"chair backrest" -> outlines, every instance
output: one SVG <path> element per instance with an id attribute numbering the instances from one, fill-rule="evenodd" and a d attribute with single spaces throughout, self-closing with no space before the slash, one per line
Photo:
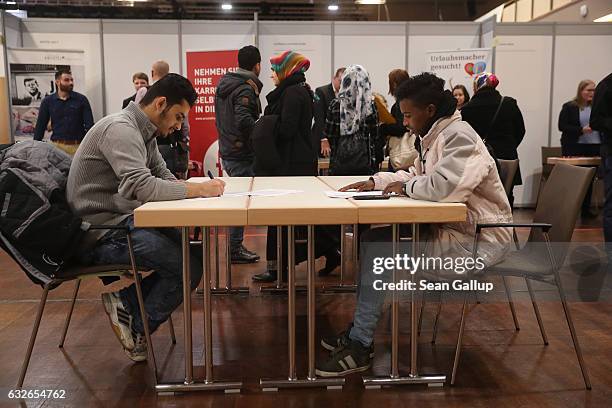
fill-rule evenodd
<path id="1" fill-rule="evenodd" d="M 514 179 L 516 174 L 519 167 L 519 159 L 511 160 L 506 160 L 498 159 L 500 167 L 500 177 L 505 191 L 508 196 L 512 189 Z"/>
<path id="2" fill-rule="evenodd" d="M 554 165 L 550 164 L 547 164 L 547 159 L 550 157 L 558 157 L 562 156 L 562 147 L 553 147 L 541 146 L 542 170 L 542 175 L 545 179 L 550 174 Z"/>
<path id="3" fill-rule="evenodd" d="M 562 244 L 570 243 L 580 209 L 588 188 L 593 179 L 595 168 L 587 168 L 563 164 L 556 164 L 542 190 L 535 212 L 533 223 L 548 223 L 553 225 L 548 234 L 553 245 L 557 265 L 561 265 L 565 258 L 566 252 Z M 532 229 L 529 239 L 530 242 L 544 242 L 544 237 L 540 230 Z"/>

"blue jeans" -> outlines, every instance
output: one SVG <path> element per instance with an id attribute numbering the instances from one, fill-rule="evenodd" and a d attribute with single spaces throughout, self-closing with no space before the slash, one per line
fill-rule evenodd
<path id="1" fill-rule="evenodd" d="M 134 228 L 133 216 L 129 216 L 122 224 L 130 226 L 136 264 L 141 268 L 155 270 L 142 280 L 142 287 L 145 309 L 149 319 L 149 325 L 151 332 L 155 331 L 183 301 L 182 262 L 181 236 L 179 230 L 174 228 Z M 111 231 L 102 238 L 91 252 L 84 257 L 87 262 L 94 265 L 121 264 L 130 264 L 126 235 L 124 231 Z M 124 306 L 133 318 L 133 329 L 140 334 L 144 334 L 144 329 L 137 298 L 135 283 L 120 290 L 120 297 Z M 201 258 L 190 255 L 191 281 L 191 290 L 195 289 L 201 279 L 203 271 Z"/>
<path id="2" fill-rule="evenodd" d="M 253 160 L 240 160 L 222 159 L 223 169 L 227 172 L 230 177 L 254 177 Z M 230 246 L 232 250 L 239 250 L 243 241 L 244 229 L 243 227 L 234 227 L 230 229 Z"/>
<path id="3" fill-rule="evenodd" d="M 363 346 L 368 347 L 372 344 L 376 328 L 382 312 L 386 295 L 386 291 L 378 291 L 374 289 L 373 284 L 375 280 L 381 280 L 384 282 L 391 282 L 390 272 L 377 275 L 372 272 L 373 257 L 392 257 L 392 236 L 390 227 L 383 227 L 366 230 L 361 236 L 360 240 L 363 254 L 360 259 L 361 266 L 362 265 L 359 284 L 357 290 L 357 303 L 349 338 L 352 340 L 360 342 Z M 387 243 L 381 253 L 380 249 L 381 243 Z M 376 248 L 368 246 L 368 243 L 372 243 Z"/>
<path id="4" fill-rule="evenodd" d="M 608 155 L 603 157 L 604 176 L 605 192 L 605 200 L 603 214 L 603 228 L 604 232 L 605 242 L 612 242 L 612 155 Z"/>

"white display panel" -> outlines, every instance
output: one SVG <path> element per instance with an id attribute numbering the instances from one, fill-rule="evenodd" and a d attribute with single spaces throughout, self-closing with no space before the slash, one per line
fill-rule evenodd
<path id="1" fill-rule="evenodd" d="M 390 108 L 394 102 L 394 98 L 388 94 L 389 87 L 388 76 L 389 72 L 395 69 L 405 69 L 406 59 L 405 53 L 406 47 L 405 36 L 397 36 L 393 35 L 381 36 L 373 36 L 343 35 L 341 36 L 336 36 L 334 47 L 335 52 L 334 59 L 336 67 L 347 66 L 353 64 L 359 64 L 365 67 L 369 74 L 372 85 L 372 90 L 386 97 Z"/>
<path id="2" fill-rule="evenodd" d="M 103 117 L 101 58 L 100 49 L 100 38 L 99 34 L 87 33 L 77 33 L 37 32 L 31 32 L 26 29 L 23 33 L 23 48 L 35 48 L 59 50 L 59 49 L 80 50 L 84 51 L 85 84 L 75 84 L 75 90 L 78 89 L 87 97 L 91 105 L 95 122 Z"/>
<path id="3" fill-rule="evenodd" d="M 541 146 L 548 146 L 548 120 L 550 100 L 550 84 L 552 49 L 552 36 L 544 35 L 520 35 L 516 36 L 498 36 L 495 61 L 495 70 L 500 82 L 498 89 L 502 95 L 510 96 L 516 99 L 525 121 L 526 133 L 518 151 L 523 182 L 523 186 L 517 186 L 514 191 L 516 205 L 534 205 L 537 199 L 541 170 Z"/>
<path id="4" fill-rule="evenodd" d="M 415 75 L 425 71 L 427 68 L 427 52 L 430 51 L 479 48 L 480 43 L 478 35 L 455 35 L 449 34 L 447 35 L 413 35 L 408 38 L 409 43 L 408 48 L 409 60 L 408 71 L 410 75 Z"/>
<path id="5" fill-rule="evenodd" d="M 262 57 L 262 68 L 260 78 L 263 84 L 262 96 L 261 101 L 264 108 L 267 104 L 265 96 L 275 88 L 270 77 L 271 73 L 270 57 L 282 53 L 283 51 L 290 50 L 298 52 L 307 57 L 310 61 L 310 67 L 306 74 L 307 83 L 314 89 L 330 82 L 331 63 L 330 59 L 331 53 L 331 37 L 328 35 L 298 35 L 269 34 L 265 35 L 260 35 L 259 46 Z"/>
<path id="6" fill-rule="evenodd" d="M 104 42 L 107 114 L 116 112 L 120 110 L 124 99 L 134 94 L 134 90 L 131 79 L 133 74 L 140 71 L 150 75 L 152 64 L 158 60 L 165 60 L 170 66 L 170 72 L 179 72 L 179 43 L 177 34 L 140 34 L 108 33 L 104 32 Z"/>
<path id="7" fill-rule="evenodd" d="M 558 118 L 562 105 L 575 97 L 579 82 L 584 79 L 590 79 L 597 83 L 612 71 L 612 52 L 601 52 L 606 49 L 612 50 L 610 46 L 611 41 L 610 36 L 598 35 L 579 35 L 573 36 L 557 35 L 555 46 L 555 70 L 554 75 L 551 129 L 551 146 L 560 146 L 560 138 L 561 134 L 558 130 Z"/>

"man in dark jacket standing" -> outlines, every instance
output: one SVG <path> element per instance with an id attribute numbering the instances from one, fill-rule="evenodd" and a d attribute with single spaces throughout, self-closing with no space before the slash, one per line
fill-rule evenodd
<path id="1" fill-rule="evenodd" d="M 605 199 L 603 221 L 604 236 L 606 242 L 612 242 L 612 73 L 606 77 L 597 85 L 593 101 L 590 119 L 590 125 L 592 129 L 599 131 L 602 136 L 602 153 L 603 165 L 605 173 L 604 177 L 605 191 Z M 609 255 L 609 259 L 612 259 L 612 255 Z"/>
<path id="2" fill-rule="evenodd" d="M 230 177 L 253 177 L 254 154 L 251 142 L 251 134 L 255 123 L 261 113 L 261 107 L 259 95 L 263 86 L 258 78 L 261 68 L 261 58 L 259 50 L 253 46 L 245 46 L 238 51 L 238 70 L 227 74 L 220 79 L 215 95 L 215 103 L 216 125 L 219 137 L 219 145 L 223 168 Z M 245 248 L 243 244 L 244 227 L 235 227 L 230 230 L 231 263 L 252 263 L 258 261 L 260 257 Z"/>
<path id="3" fill-rule="evenodd" d="M 329 141 L 324 136 L 324 130 L 326 122 L 326 117 L 329 106 L 333 99 L 335 99 L 340 88 L 342 75 L 345 71 L 345 67 L 342 67 L 337 69 L 331 83 L 327 85 L 319 87 L 315 90 L 315 102 L 313 108 L 314 119 L 313 134 L 313 149 L 318 149 L 320 144 L 320 155 L 324 157 L 329 157 L 330 153 L 330 148 Z"/>

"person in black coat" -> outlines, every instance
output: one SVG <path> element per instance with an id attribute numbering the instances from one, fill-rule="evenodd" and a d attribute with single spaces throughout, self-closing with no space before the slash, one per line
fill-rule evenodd
<path id="1" fill-rule="evenodd" d="M 326 122 L 326 115 L 330 104 L 335 98 L 339 90 L 342 76 L 345 71 L 345 67 L 342 67 L 337 69 L 331 83 L 327 85 L 316 88 L 315 93 L 314 112 L 314 124 L 312 129 L 313 143 L 313 147 L 315 150 L 321 148 L 317 156 L 324 157 L 329 157 L 330 153 L 330 143 L 324 135 L 324 130 Z"/>
<path id="2" fill-rule="evenodd" d="M 380 134 L 384 137 L 395 137 L 402 138 L 407 131 L 407 128 L 403 125 L 404 118 L 399 105 L 399 101 L 396 100 L 392 106 L 390 112 L 395 120 L 395 123 L 387 124 L 383 123 L 379 127 Z M 388 74 L 389 86 L 389 94 L 394 96 L 396 90 L 400 84 L 410 78 L 410 77 L 407 71 L 403 69 L 394 69 Z M 389 171 L 395 171 L 389 159 Z"/>
<path id="3" fill-rule="evenodd" d="M 317 176 L 316 151 L 313 147 L 311 130 L 313 115 L 313 104 L 314 94 L 306 82 L 304 73 L 310 67 L 310 61 L 301 54 L 291 51 L 287 51 L 271 59 L 272 71 L 271 77 L 276 87 L 266 97 L 268 104 L 264 111 L 264 115 L 279 115 L 276 131 L 276 147 L 282 160 L 280 166 L 273 167 L 260 158 L 255 157 L 255 176 Z M 318 226 L 315 230 L 315 257 L 326 255 L 326 266 L 320 273 L 327 274 L 326 270 L 333 270 L 340 264 L 336 230 Z M 267 271 L 253 276 L 255 282 L 274 282 L 277 277 L 277 227 L 273 226 L 268 228 L 266 250 L 268 264 Z M 296 245 L 296 263 L 306 260 L 307 253 L 305 245 Z M 283 230 L 283 259 L 287 259 L 286 226 Z M 296 236 L 304 236 L 305 228 L 296 228 Z M 283 273 L 287 268 L 285 264 Z"/>
<path id="4" fill-rule="evenodd" d="M 144 72 L 138 72 L 133 75 L 132 80 L 135 90 L 137 93 L 140 88 L 149 86 L 149 78 Z M 130 101 L 135 101 L 136 93 L 134 93 L 133 95 L 123 100 L 122 105 L 122 109 L 126 108 Z"/>
<path id="5" fill-rule="evenodd" d="M 591 130 L 590 123 L 591 107 L 595 90 L 595 83 L 590 80 L 584 80 L 579 83 L 576 97 L 572 100 L 564 104 L 560 113 L 558 121 L 558 128 L 562 132 L 561 141 L 562 152 L 563 156 L 599 156 L 600 152 L 601 139 L 598 131 Z"/>
<path id="6" fill-rule="evenodd" d="M 523 117 L 515 99 L 510 97 L 504 96 L 502 101 L 502 96 L 495 88 L 500 82 L 494 74 L 484 73 L 477 76 L 474 81 L 474 95 L 467 104 L 462 107 L 461 112 L 463 120 L 469 123 L 474 129 L 491 147 L 496 158 L 506 160 L 513 160 L 518 159 L 517 149 L 525 134 L 525 127 Z M 516 173 L 513 183 L 513 187 L 522 184 L 520 169 Z M 512 206 L 514 198 L 512 192 L 509 195 L 509 201 Z"/>

